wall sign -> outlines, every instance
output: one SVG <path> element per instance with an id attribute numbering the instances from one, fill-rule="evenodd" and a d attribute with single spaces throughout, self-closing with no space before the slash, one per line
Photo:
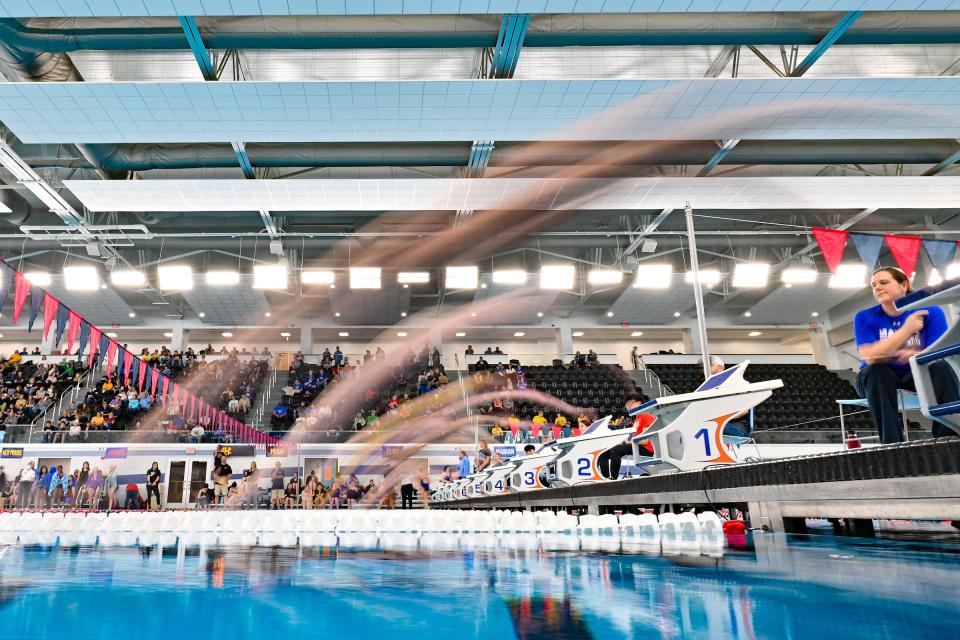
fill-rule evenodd
<path id="1" fill-rule="evenodd" d="M 24 453 L 24 448 L 20 447 L 4 447 L 0 452 L 0 458 L 7 459 L 19 459 L 23 457 Z"/>
<path id="2" fill-rule="evenodd" d="M 103 459 L 123 459 L 127 458 L 128 454 L 128 448 L 124 447 L 113 447 L 111 448 L 106 448 L 103 455 Z"/>

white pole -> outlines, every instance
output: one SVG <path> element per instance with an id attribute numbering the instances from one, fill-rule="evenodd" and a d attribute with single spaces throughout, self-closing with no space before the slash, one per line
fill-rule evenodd
<path id="1" fill-rule="evenodd" d="M 693 275 L 694 295 L 703 369 L 705 379 L 711 376 L 710 356 L 705 323 L 705 315 L 702 296 L 701 283 L 691 203 L 687 202 L 685 208 L 685 214 L 689 245 L 691 269 Z"/>

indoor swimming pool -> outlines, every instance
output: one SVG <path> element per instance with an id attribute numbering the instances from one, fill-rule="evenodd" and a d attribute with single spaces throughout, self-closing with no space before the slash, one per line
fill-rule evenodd
<path id="1" fill-rule="evenodd" d="M 405 537 L 331 536 L 326 545 L 207 547 L 183 541 L 167 546 L 8 545 L 0 549 L 0 638 L 55 637 L 115 638 L 132 632 L 145 637 L 209 638 L 332 637 L 359 631 L 365 640 L 381 638 L 801 638 L 844 637 L 868 631 L 873 638 L 943 638 L 955 636 L 960 608 L 956 598 L 960 546 L 954 537 L 935 542 L 757 534 L 717 548 L 670 546 L 667 542 L 632 546 L 615 538 L 582 539 L 564 551 L 555 543 L 548 552 L 534 535 L 498 550 L 437 534 Z"/>

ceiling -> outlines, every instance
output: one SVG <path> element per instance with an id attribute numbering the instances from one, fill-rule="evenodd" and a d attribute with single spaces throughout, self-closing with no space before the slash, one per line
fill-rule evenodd
<path id="1" fill-rule="evenodd" d="M 313 327 L 314 337 L 371 339 L 388 330 L 457 331 L 491 341 L 522 327 L 528 339 L 550 339 L 561 322 L 584 331 L 586 338 L 621 340 L 624 323 L 667 341 L 694 315 L 693 287 L 681 275 L 691 267 L 689 224 L 695 228 L 700 268 L 719 270 L 723 279 L 703 293 L 709 325 L 729 328 L 733 340 L 752 327 L 793 332 L 865 292 L 830 288 L 810 227 L 960 239 L 960 26 L 960 2 L 907 0 L 682 2 L 636 0 L 453 2 L 165 1 L 0 2 L 0 254 L 20 269 L 52 272 L 50 292 L 98 324 L 119 326 L 122 339 L 161 339 L 174 325 L 191 329 L 192 341 L 216 341 L 226 329 L 252 341 Z M 773 283 L 759 290 L 736 289 L 730 280 L 737 263 L 769 262 Z M 72 264 L 96 265 L 103 288 L 90 292 L 66 291 L 60 271 Z M 675 271 L 668 289 L 634 288 L 635 272 L 643 262 L 670 263 Z M 193 267 L 193 289 L 177 292 L 159 289 L 156 268 L 174 264 Z M 539 288 L 539 269 L 557 263 L 575 266 L 575 284 L 565 291 Z M 287 290 L 254 288 L 253 266 L 281 263 L 291 274 Z M 445 289 L 444 267 L 479 266 L 479 289 Z M 814 285 L 781 286 L 779 271 L 804 260 L 822 274 Z M 381 266 L 384 280 L 380 290 L 350 290 L 348 268 Z M 131 289 L 112 285 L 108 275 L 122 268 L 143 270 L 148 283 Z M 208 286 L 201 275 L 211 269 L 239 270 L 238 285 Z M 302 284 L 305 269 L 333 269 L 336 286 Z M 494 270 L 525 270 L 527 285 L 505 285 L 493 281 Z M 589 270 L 623 270 L 622 284 L 592 285 Z M 402 286 L 395 275 L 406 270 L 427 271 L 429 282 Z M 925 280 L 932 265 L 921 255 L 917 276 Z M 4 335 L 21 336 L 3 313 Z M 849 246 L 844 261 L 858 259 Z"/>

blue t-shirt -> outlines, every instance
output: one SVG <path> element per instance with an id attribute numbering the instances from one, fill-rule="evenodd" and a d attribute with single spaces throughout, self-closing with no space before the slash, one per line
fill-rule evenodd
<path id="1" fill-rule="evenodd" d="M 928 314 L 925 319 L 923 329 L 905 342 L 902 348 L 922 350 L 934 343 L 947 329 L 946 317 L 940 307 L 927 307 L 906 312 L 897 316 L 888 316 L 879 304 L 857 313 L 854 320 L 855 341 L 858 347 L 871 344 L 888 337 L 901 328 L 908 316 L 917 311 L 926 310 Z M 902 376 L 911 370 L 908 363 L 889 362 L 890 366 Z M 866 362 L 861 360 L 861 368 L 866 366 Z"/>

